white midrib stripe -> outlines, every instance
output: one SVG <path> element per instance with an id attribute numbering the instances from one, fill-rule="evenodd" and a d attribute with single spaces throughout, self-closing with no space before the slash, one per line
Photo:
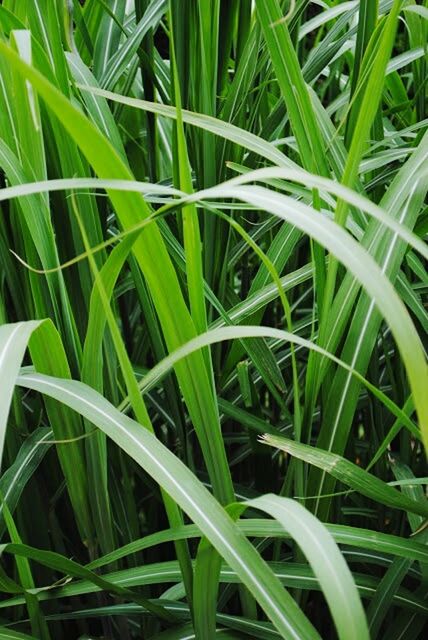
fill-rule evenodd
<path id="1" fill-rule="evenodd" d="M 93 103 L 97 111 L 101 121 L 105 132 L 108 138 L 110 138 L 109 131 L 107 124 L 105 120 L 98 101 L 94 97 Z M 79 68 L 75 63 L 72 57 L 68 58 L 70 65 L 72 65 L 82 84 L 86 84 L 86 80 L 84 76 Z"/>
<path id="2" fill-rule="evenodd" d="M 38 19 L 40 28 L 42 32 L 43 38 L 45 42 L 45 46 L 47 51 L 47 54 L 51 63 L 54 73 L 56 70 L 55 62 L 53 56 L 50 46 L 49 40 L 44 22 L 42 15 L 41 15 L 37 0 L 34 2 L 34 6 L 38 15 Z"/>
<path id="3" fill-rule="evenodd" d="M 9 375 L 6 383 L 6 392 L 5 396 L 6 402 L 5 410 L 0 415 L 0 469 L 3 455 L 3 449 L 6 433 L 7 423 L 10 407 L 10 396 L 13 390 L 18 371 L 16 371 L 12 378 Z M 5 342 L 2 350 L 0 354 L 0 374 L 2 374 L 2 369 L 5 362 L 6 356 L 16 334 L 22 327 L 24 323 L 19 323 L 11 332 Z"/>
<path id="4" fill-rule="evenodd" d="M 13 341 L 14 337 L 18 331 L 23 327 L 22 323 L 19 323 L 12 331 L 6 341 L 2 350 L 0 354 L 0 371 L 3 366 L 6 355 L 12 341 Z"/>
<path id="5" fill-rule="evenodd" d="M 12 137 L 15 143 L 15 148 L 18 158 L 22 163 L 21 152 L 20 147 L 18 143 L 19 137 L 18 137 L 13 116 L 12 111 L 8 97 L 2 74 L 0 72 L 0 82 L 7 110 L 12 131 Z"/>
<path id="6" fill-rule="evenodd" d="M 113 31 L 114 26 L 116 26 L 113 19 L 109 16 L 110 20 L 109 26 L 108 28 L 107 37 L 104 49 L 104 53 L 102 61 L 102 73 L 107 68 L 108 58 L 109 60 L 110 45 L 112 37 Z M 114 0 L 114 4 L 112 8 L 112 12 L 116 15 L 118 0 Z"/>

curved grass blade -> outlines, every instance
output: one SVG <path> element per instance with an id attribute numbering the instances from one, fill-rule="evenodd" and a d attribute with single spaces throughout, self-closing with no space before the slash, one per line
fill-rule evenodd
<path id="1" fill-rule="evenodd" d="M 386 395 L 364 378 L 356 371 L 350 369 L 348 365 L 314 343 L 289 332 L 269 327 L 240 326 L 217 328 L 199 336 L 169 355 L 151 369 L 143 378 L 140 383 L 140 387 L 144 393 L 148 391 L 173 367 L 175 362 L 186 356 L 190 352 L 221 341 L 247 337 L 269 337 L 287 341 L 307 348 L 320 354 L 334 362 L 354 376 L 388 407 L 394 415 L 399 416 L 402 421 L 416 437 L 420 437 L 418 430 L 405 413 L 390 400 Z"/>
<path id="2" fill-rule="evenodd" d="M 234 570 L 256 599 L 279 631 L 288 637 L 298 640 L 320 637 L 290 596 L 281 586 L 255 549 L 242 535 L 237 527 L 217 502 L 189 470 L 163 445 L 152 435 L 128 417 L 124 416 L 100 395 L 82 383 L 52 378 L 38 374 L 24 374 L 18 378 L 18 384 L 39 391 L 67 404 L 101 429 L 146 470 L 171 496 L 192 519 L 211 543 Z"/>
<path id="3" fill-rule="evenodd" d="M 231 124 L 207 115 L 182 109 L 183 122 L 200 128 L 231 141 L 240 146 L 280 166 L 292 168 L 298 166 L 271 143 L 250 132 Z M 153 113 L 172 119 L 177 119 L 176 109 L 170 106 L 129 97 L 94 87 L 78 85 L 79 89 L 83 91 L 88 91 L 96 95 L 102 96 L 109 100 L 125 105 Z"/>
<path id="4" fill-rule="evenodd" d="M 247 505 L 266 512 L 280 522 L 289 535 L 295 540 L 307 558 L 319 582 L 320 586 L 327 601 L 338 633 L 338 637 L 344 640 L 352 640 L 369 639 L 369 631 L 364 611 L 351 573 L 340 551 L 329 532 L 321 522 L 299 503 L 293 500 L 271 494 L 267 494 L 258 498 L 248 501 Z"/>
<path id="5" fill-rule="evenodd" d="M 261 439 L 268 445 L 282 450 L 310 464 L 322 469 L 351 488 L 372 499 L 393 508 L 401 509 L 428 518 L 428 504 L 409 498 L 378 478 L 353 463 L 338 455 L 284 438 L 267 434 Z"/>
<path id="6" fill-rule="evenodd" d="M 39 427 L 32 432 L 25 440 L 20 449 L 14 461 L 11 465 L 2 475 L 0 479 L 0 494 L 7 505 L 10 512 L 13 514 L 18 503 L 23 490 L 50 448 L 53 437 L 53 431 L 46 427 Z M 0 539 L 3 535 L 5 525 L 3 519 L 3 503 L 0 506 Z"/>
<path id="7" fill-rule="evenodd" d="M 1 387 L 0 404 L 0 464 L 2 459 L 7 422 L 14 389 L 21 364 L 30 337 L 34 330 L 40 325 L 40 321 L 32 321 L 0 326 L 0 383 Z"/>

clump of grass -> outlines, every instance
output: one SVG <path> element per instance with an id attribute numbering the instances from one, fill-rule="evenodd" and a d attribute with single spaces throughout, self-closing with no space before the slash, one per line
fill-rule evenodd
<path id="1" fill-rule="evenodd" d="M 307 0 L 200 0 L 88 0 L 84 2 L 3 0 L 0 5 L 0 418 L 1 638 L 109 638 L 196 639 L 229 638 L 315 638 L 415 640 L 423 635 L 426 613 L 427 521 L 425 447 L 428 443 L 428 374 L 426 360 L 427 161 L 426 80 L 427 6 L 398 0 L 311 3 Z"/>

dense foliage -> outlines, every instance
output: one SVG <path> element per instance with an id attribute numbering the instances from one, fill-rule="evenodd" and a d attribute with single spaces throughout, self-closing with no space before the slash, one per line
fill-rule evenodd
<path id="1" fill-rule="evenodd" d="M 0 4 L 0 476 L 0 639 L 150 638 L 158 640 L 269 639 L 415 640 L 422 636 L 427 612 L 428 550 L 425 452 L 428 442 L 427 295 L 427 57 L 427 0 L 3 0 Z"/>

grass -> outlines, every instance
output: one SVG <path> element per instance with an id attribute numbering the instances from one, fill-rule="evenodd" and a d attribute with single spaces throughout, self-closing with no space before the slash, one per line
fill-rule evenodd
<path id="1" fill-rule="evenodd" d="M 427 291 L 427 3 L 404 0 L 314 1 L 250 0 L 153 0 L 19 1 L 0 1 L 0 592 L 0 639 L 149 638 L 153 640 L 315 638 L 415 640 L 422 637 L 427 615 L 427 475 L 425 450 L 428 444 Z"/>

